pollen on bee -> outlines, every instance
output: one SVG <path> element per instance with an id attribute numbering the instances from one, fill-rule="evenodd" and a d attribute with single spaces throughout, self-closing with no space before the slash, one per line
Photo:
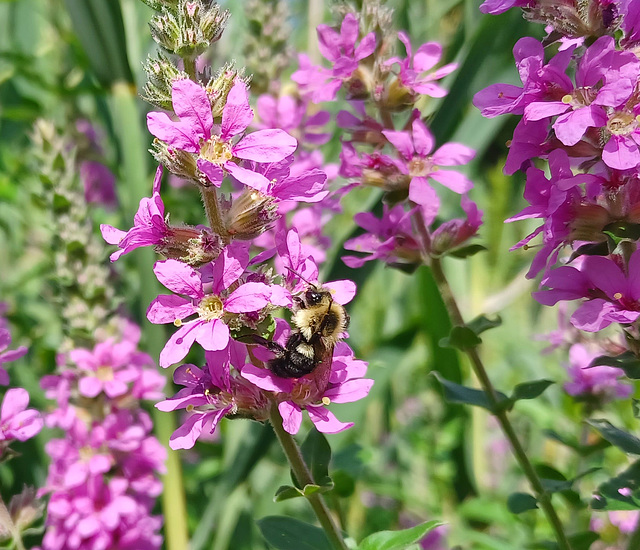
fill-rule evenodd
<path id="1" fill-rule="evenodd" d="M 178 318 L 176 318 L 173 323 L 175 327 L 181 327 L 182 325 L 182 320 Z"/>
<path id="2" fill-rule="evenodd" d="M 328 406 L 331 402 L 330 398 L 323 396 L 321 402 L 322 400 L 323 405 Z"/>

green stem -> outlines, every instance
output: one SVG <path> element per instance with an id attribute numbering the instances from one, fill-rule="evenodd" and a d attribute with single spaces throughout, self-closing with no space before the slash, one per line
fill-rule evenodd
<path id="1" fill-rule="evenodd" d="M 0 497 L 0 523 L 7 527 L 11 534 L 12 538 L 17 550 L 25 550 L 24 544 L 21 538 L 21 535 L 19 530 L 16 526 L 11 517 L 10 513 L 1 496 Z"/>
<path id="2" fill-rule="evenodd" d="M 220 212 L 220 207 L 217 192 L 215 186 L 210 186 L 206 187 L 200 186 L 201 195 L 203 202 L 207 219 L 210 227 L 217 234 L 226 242 L 229 242 L 229 235 L 223 222 Z"/>
<path id="3" fill-rule="evenodd" d="M 190 79 L 194 81 L 194 82 L 198 82 L 196 75 L 196 58 L 187 57 L 182 58 L 185 72 L 186 72 Z"/>
<path id="4" fill-rule="evenodd" d="M 311 473 L 304 461 L 301 453 L 292 435 L 285 431 L 283 427 L 283 422 L 276 403 L 274 401 L 270 413 L 270 421 L 278 439 L 288 460 L 295 477 L 300 487 L 315 484 Z M 317 494 L 313 494 L 307 497 L 320 523 L 333 546 L 337 550 L 348 550 L 341 533 L 334 521 L 321 495 Z"/>
<path id="5" fill-rule="evenodd" d="M 563 550 L 572 550 L 565 533 L 559 518 L 553 506 L 549 495 L 545 490 L 542 483 L 519 440 L 512 425 L 507 416 L 506 411 L 500 409 L 497 394 L 480 357 L 477 348 L 473 347 L 465 350 L 471 362 L 472 366 L 482 388 L 489 400 L 504 434 L 509 441 L 514 455 L 528 480 L 555 534 L 559 547 Z M 454 326 L 463 326 L 465 323 L 442 267 L 441 261 L 436 258 L 431 258 L 430 263 L 432 273 Z"/>

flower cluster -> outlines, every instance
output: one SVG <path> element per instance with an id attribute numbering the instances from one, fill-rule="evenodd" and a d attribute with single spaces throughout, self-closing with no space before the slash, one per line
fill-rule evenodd
<path id="1" fill-rule="evenodd" d="M 588 10 L 576 7 L 570 1 L 563 12 L 553 12 L 545 2 L 487 2 L 481 8 L 490 13 L 499 13 L 515 5 L 521 5 L 529 17 L 548 24 L 550 34 L 544 43 L 526 37 L 519 40 L 513 50 L 523 86 L 495 84 L 475 94 L 474 103 L 487 118 L 509 113 L 522 116 L 515 130 L 504 170 L 508 175 L 522 169 L 526 174 L 524 197 L 529 205 L 507 222 L 536 217 L 541 224 L 513 248 L 529 248 L 537 239 L 541 241 L 527 276 L 532 277 L 542 272 L 542 290 L 533 294 L 539 302 L 549 306 L 561 301 L 574 301 L 577 307 L 569 319 L 575 328 L 589 332 L 598 332 L 613 324 L 622 324 L 630 342 L 637 341 L 636 323 L 640 313 L 640 291 L 636 282 L 640 265 L 640 253 L 637 249 L 640 224 L 640 160 L 638 120 L 640 113 L 640 62 L 632 48 L 636 44 L 634 15 L 637 10 L 636 2 L 589 2 Z M 571 391 L 581 391 L 592 383 L 598 385 L 598 370 L 588 374 L 595 380 L 576 382 Z M 553 56 L 545 45 L 561 38 L 565 39 Z M 571 363 L 584 363 L 586 350 L 578 348 L 572 353 L 584 357 Z M 544 172 L 535 159 L 547 160 L 549 170 Z"/>
<path id="2" fill-rule="evenodd" d="M 165 471 L 166 450 L 153 435 L 151 417 L 139 407 L 139 400 L 157 400 L 163 395 L 164 377 L 158 373 L 150 356 L 138 351 L 139 327 L 122 320 L 121 335 L 97 343 L 92 349 L 76 348 L 58 356 L 58 374 L 43 378 L 42 385 L 48 397 L 55 400 L 57 407 L 46 416 L 46 425 L 64 430 L 65 438 L 51 440 L 45 445 L 51 461 L 47 482 L 39 494 L 50 494 L 43 550 L 72 546 L 76 548 L 160 548 L 162 541 L 159 531 L 163 519 L 150 515 L 156 499 L 163 489 L 158 476 Z"/>
<path id="3" fill-rule="evenodd" d="M 339 111 L 336 122 L 351 139 L 343 138 L 339 174 L 357 184 L 375 187 L 385 192 L 383 217 L 379 221 L 370 213 L 357 214 L 356 221 L 367 233 L 346 242 L 345 249 L 366 253 L 366 257 L 347 256 L 343 259 L 350 267 L 357 267 L 372 259 L 382 259 L 388 263 L 405 268 L 419 266 L 424 255 L 441 255 L 462 247 L 480 229 L 482 214 L 466 195 L 474 185 L 459 168 L 473 159 L 475 152 L 463 144 L 455 143 L 438 144 L 415 106 L 421 97 L 441 98 L 447 94 L 438 81 L 455 70 L 457 64 L 449 64 L 434 70 L 442 55 L 442 46 L 433 42 L 423 44 L 414 52 L 408 35 L 401 31 L 397 36 L 406 51 L 406 57 L 389 56 L 394 38 L 373 23 L 374 30 L 363 34 L 364 23 L 354 13 L 346 13 L 338 31 L 323 25 L 317 27 L 321 53 L 332 65 L 332 69 L 313 66 L 305 56 L 300 57 L 300 69 L 291 77 L 299 84 L 302 96 L 316 102 L 334 99 L 342 88 L 354 111 Z M 441 197 L 433 183 L 439 184 L 461 197 L 461 207 L 468 219 L 444 221 L 441 217 Z"/>

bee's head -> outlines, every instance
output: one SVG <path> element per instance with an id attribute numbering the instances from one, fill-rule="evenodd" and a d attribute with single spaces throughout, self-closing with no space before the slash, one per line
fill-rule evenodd
<path id="1" fill-rule="evenodd" d="M 324 301 L 331 301 L 331 294 L 325 290 L 321 290 L 315 286 L 311 286 L 313 287 L 308 288 L 304 294 L 304 299 L 308 306 L 316 306 Z"/>

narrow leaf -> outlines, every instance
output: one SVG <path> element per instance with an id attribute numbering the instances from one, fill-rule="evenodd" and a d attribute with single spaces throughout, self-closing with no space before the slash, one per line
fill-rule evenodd
<path id="1" fill-rule="evenodd" d="M 478 346 L 482 341 L 473 330 L 465 326 L 454 326 L 452 329 L 448 337 L 441 339 L 439 343 L 441 347 L 455 348 L 463 351 Z"/>
<path id="2" fill-rule="evenodd" d="M 588 420 L 587 422 L 597 430 L 601 435 L 605 439 L 625 452 L 628 453 L 640 455 L 640 439 L 614 426 L 606 420 L 599 420 Z"/>
<path id="3" fill-rule="evenodd" d="M 634 379 L 640 379 L 640 360 L 632 351 L 627 351 L 619 355 L 613 356 L 603 355 L 595 358 L 589 365 L 587 368 L 591 368 L 597 366 L 608 366 L 622 369 L 629 378 Z"/>
<path id="4" fill-rule="evenodd" d="M 326 536 L 323 530 L 310 524 L 289 517 L 279 516 L 268 516 L 257 521 L 258 526 L 264 539 L 277 550 L 332 550 L 332 546 Z"/>
<path id="5" fill-rule="evenodd" d="M 492 412 L 496 412 L 491 402 L 484 391 L 460 385 L 449 381 L 445 379 L 437 372 L 431 373 L 436 377 L 441 384 L 443 388 L 445 398 L 448 402 L 465 404 L 477 406 L 484 408 Z M 497 392 L 497 396 L 500 404 L 508 400 L 507 396 L 501 392 Z"/>
<path id="6" fill-rule="evenodd" d="M 507 506 L 510 512 L 514 514 L 518 514 L 538 508 L 537 500 L 534 496 L 527 493 L 513 493 L 508 497 Z"/>
<path id="7" fill-rule="evenodd" d="M 510 400 L 514 402 L 518 400 L 529 399 L 533 399 L 541 395 L 548 387 L 554 383 L 554 381 L 545 379 L 537 380 L 519 384 L 515 387 Z"/>
<path id="8" fill-rule="evenodd" d="M 403 550 L 409 545 L 419 542 L 423 537 L 436 527 L 443 525 L 443 523 L 436 521 L 429 521 L 416 526 L 412 528 L 399 531 L 383 531 L 370 535 L 363 540 L 358 547 L 358 550 Z"/>

